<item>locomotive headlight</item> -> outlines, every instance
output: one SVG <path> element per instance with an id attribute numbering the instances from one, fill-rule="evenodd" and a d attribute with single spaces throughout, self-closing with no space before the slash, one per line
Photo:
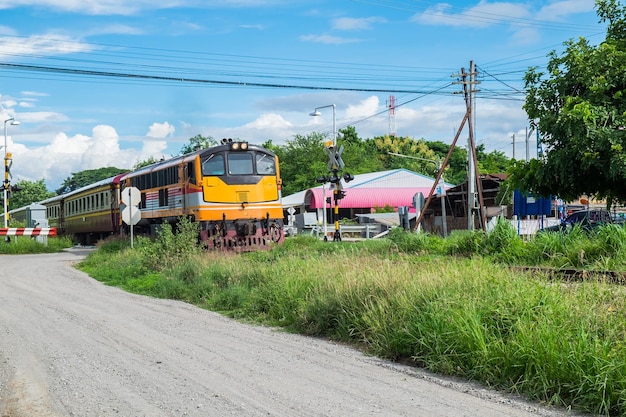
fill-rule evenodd
<path id="1" fill-rule="evenodd" d="M 240 143 L 238 142 L 233 142 L 231 145 L 231 150 L 238 151 L 240 147 Z"/>
<path id="2" fill-rule="evenodd" d="M 241 145 L 241 149 L 243 150 L 247 150 L 248 148 L 248 143 L 246 142 L 242 142 Z"/>

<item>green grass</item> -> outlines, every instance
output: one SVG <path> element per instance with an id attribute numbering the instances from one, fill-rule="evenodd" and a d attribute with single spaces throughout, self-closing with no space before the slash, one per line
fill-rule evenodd
<path id="1" fill-rule="evenodd" d="M 70 239 L 63 237 L 47 237 L 47 244 L 41 243 L 33 238 L 25 236 L 11 236 L 9 242 L 5 241 L 3 235 L 0 239 L 0 254 L 24 254 L 47 253 L 53 253 L 58 252 L 73 245 Z"/>
<path id="2" fill-rule="evenodd" d="M 626 414 L 626 289 L 599 281 L 563 284 L 548 277 L 513 272 L 510 265 L 530 265 L 625 270 L 624 251 L 626 236 L 622 228 L 605 228 L 589 234 L 577 230 L 567 234 L 546 234 L 524 242 L 505 224 L 499 224 L 493 232 L 456 232 L 446 239 L 394 230 L 387 239 L 355 243 L 323 242 L 307 237 L 288 238 L 284 244 L 267 251 L 239 254 L 207 253 L 193 249 L 192 229 L 172 235 L 166 232 L 155 242 L 140 240 L 134 251 L 119 243 L 107 243 L 81 263 L 80 268 L 99 280 L 135 292 L 158 297 L 179 299 L 241 319 L 278 326 L 294 332 L 325 337 L 354 344 L 370 354 L 394 360 L 407 360 L 436 372 L 476 380 L 488 386 L 524 395 L 533 400 L 593 413 L 617 416 Z"/>

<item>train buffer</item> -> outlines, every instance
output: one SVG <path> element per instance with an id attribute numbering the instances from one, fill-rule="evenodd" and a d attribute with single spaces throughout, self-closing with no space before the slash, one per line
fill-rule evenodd
<path id="1" fill-rule="evenodd" d="M 47 228 L 0 228 L 0 236 L 30 236 L 34 237 L 41 236 L 47 236 L 54 237 L 58 234 L 55 227 L 49 227 Z"/>

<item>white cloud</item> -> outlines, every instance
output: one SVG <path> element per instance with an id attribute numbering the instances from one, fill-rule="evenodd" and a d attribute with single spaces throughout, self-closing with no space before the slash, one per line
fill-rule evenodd
<path id="1" fill-rule="evenodd" d="M 274 113 L 269 113 L 262 115 L 254 121 L 250 123 L 244 125 L 245 128 L 258 129 L 279 128 L 279 129 L 292 127 L 291 123 L 284 119 L 281 115 Z"/>
<path id="2" fill-rule="evenodd" d="M 486 1 L 482 0 L 477 5 L 464 9 L 456 8 L 447 3 L 440 3 L 425 10 L 424 12 L 416 14 L 411 18 L 412 21 L 427 25 L 438 25 L 462 27 L 486 27 L 493 24 L 506 23 L 519 18 L 526 18 L 530 16 L 528 9 L 523 5 L 513 3 L 501 2 L 490 3 Z"/>
<path id="3" fill-rule="evenodd" d="M 23 38 L 8 36 L 0 36 L 0 57 L 7 59 L 17 56 L 32 55 L 50 55 L 67 54 L 92 51 L 95 46 L 83 43 L 75 39 L 72 39 L 67 36 L 56 34 L 46 34 L 48 35 L 35 36 Z"/>
<path id="4" fill-rule="evenodd" d="M 338 30 L 359 30 L 372 29 L 373 24 L 378 23 L 386 23 L 386 19 L 379 17 L 357 18 L 342 17 L 333 20 L 332 24 L 332 28 Z"/>
<path id="5" fill-rule="evenodd" d="M 175 131 L 175 127 L 172 125 L 170 125 L 167 121 L 163 123 L 153 123 L 150 127 L 148 133 L 145 135 L 152 138 L 157 138 L 162 139 L 166 138 L 172 135 Z"/>
<path id="6" fill-rule="evenodd" d="M 362 41 L 354 38 L 346 38 L 335 36 L 323 34 L 319 35 L 309 34 L 311 35 L 304 35 L 300 36 L 300 40 L 307 42 L 319 43 L 328 44 L 340 44 L 357 43 Z"/>
<path id="7" fill-rule="evenodd" d="M 25 96 L 44 97 L 49 95 L 46 93 L 39 92 L 33 91 L 23 91 L 20 93 L 24 96 Z"/>
<path id="8" fill-rule="evenodd" d="M 150 0 L 39 0 L 18 0 L 4 1 L 0 0 L 0 9 L 16 8 L 23 6 L 39 6 L 64 11 L 96 15 L 127 15 L 136 14 L 143 10 L 166 9 L 177 7 L 191 6 L 211 8 L 214 7 L 240 7 L 277 6 L 286 1 L 282 0 L 222 0 L 219 2 L 209 2 L 189 0 L 162 0 L 158 1 Z"/>
<path id="9" fill-rule="evenodd" d="M 167 142 L 163 140 L 155 140 L 149 137 L 143 138 L 143 144 L 141 150 L 120 147 L 120 136 L 113 127 L 105 125 L 98 125 L 93 128 L 90 136 L 82 134 L 70 136 L 63 132 L 57 133 L 50 142 L 42 146 L 27 146 L 8 138 L 8 148 L 13 154 L 13 182 L 22 179 L 33 181 L 44 178 L 50 189 L 55 189 L 59 187 L 63 180 L 73 173 L 88 169 L 94 169 L 104 167 L 131 168 L 138 160 L 144 160 L 150 157 L 160 158 L 167 147 Z"/>
<path id="10" fill-rule="evenodd" d="M 368 117 L 378 112 L 379 110 L 379 100 L 378 96 L 371 96 L 360 102 L 356 104 L 349 105 L 345 113 L 347 119 L 358 119 Z"/>
<path id="11" fill-rule="evenodd" d="M 565 0 L 563 1 L 558 1 L 550 4 L 542 8 L 538 14 L 541 19 L 550 20 L 564 20 L 572 14 L 594 12 L 594 2 L 591 0 Z"/>

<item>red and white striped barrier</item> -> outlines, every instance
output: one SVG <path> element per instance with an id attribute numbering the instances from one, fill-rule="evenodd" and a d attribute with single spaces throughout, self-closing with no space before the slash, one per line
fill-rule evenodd
<path id="1" fill-rule="evenodd" d="M 0 228 L 0 236 L 49 236 L 53 237 L 56 236 L 56 230 L 55 226 L 50 228 Z"/>

